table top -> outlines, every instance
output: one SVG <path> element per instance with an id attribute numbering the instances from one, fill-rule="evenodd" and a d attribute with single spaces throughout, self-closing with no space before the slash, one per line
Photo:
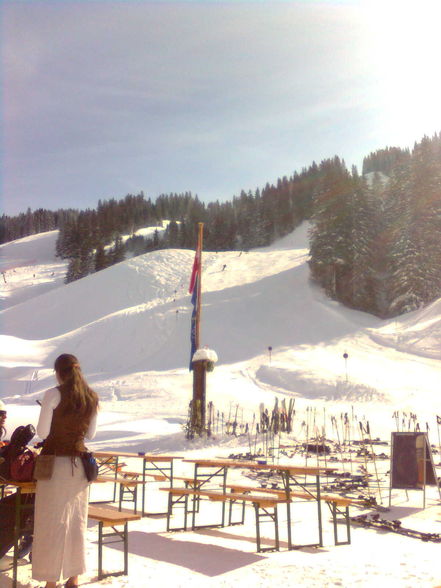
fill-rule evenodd
<path id="1" fill-rule="evenodd" d="M 9 480 L 7 481 L 2 481 L 1 480 L 0 485 L 7 486 L 12 486 L 20 489 L 21 493 L 34 493 L 36 489 L 36 483 L 35 481 L 27 482 L 21 482 Z"/>
<path id="2" fill-rule="evenodd" d="M 194 464 L 202 467 L 239 468 L 258 470 L 284 471 L 291 474 L 306 475 L 317 475 L 336 472 L 338 468 L 306 466 L 299 466 L 291 464 L 282 464 L 284 463 L 275 464 L 261 463 L 249 461 L 234 460 L 226 459 L 185 459 L 184 462 Z"/>
<path id="3" fill-rule="evenodd" d="M 92 451 L 93 455 L 98 458 L 115 457 L 132 458 L 143 459 L 144 461 L 155 462 L 170 462 L 176 459 L 182 459 L 181 457 L 165 455 L 160 455 L 140 453 L 121 452 L 113 451 Z"/>

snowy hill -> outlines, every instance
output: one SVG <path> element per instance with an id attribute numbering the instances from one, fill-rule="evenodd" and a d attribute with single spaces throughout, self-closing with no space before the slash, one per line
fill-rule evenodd
<path id="1" fill-rule="evenodd" d="M 64 278 L 66 271 L 67 263 L 57 260 L 55 256 L 55 247 L 58 231 L 49 231 L 0 245 L 0 270 L 4 276 L 0 293 L 1 309 L 6 308 L 36 297 L 57 287 L 64 284 Z"/>
<path id="2" fill-rule="evenodd" d="M 383 321 L 361 312 L 349 310 L 328 299 L 309 282 L 307 262 L 308 250 L 307 228 L 306 223 L 273 246 L 248 252 L 203 253 L 203 297 L 201 341 L 219 354 L 219 364 L 210 379 L 214 397 L 220 389 L 223 403 L 232 402 L 239 390 L 252 390 L 256 397 L 271 402 L 275 393 L 295 396 L 308 402 L 312 399 L 390 402 L 392 407 L 398 398 L 403 407 L 413 406 L 422 394 L 430 401 L 440 372 L 441 348 L 438 335 L 441 329 L 441 302 L 393 321 Z M 152 394 L 160 378 L 165 384 L 164 394 L 175 394 L 181 385 L 188 392 L 192 383 L 187 368 L 189 360 L 190 299 L 187 290 L 194 252 L 182 250 L 162 250 L 136 257 L 67 285 L 61 283 L 62 264 L 56 262 L 53 253 L 56 231 L 25 238 L 2 247 L 4 267 L 21 266 L 7 273 L 7 283 L 1 285 L 6 307 L 1 313 L 3 353 L 1 372 L 1 395 L 8 403 L 13 397 L 20 403 L 33 402 L 19 393 L 32 381 L 32 392 L 37 395 L 51 383 L 53 359 L 62 351 L 71 351 L 80 357 L 86 373 L 106 398 L 113 394 L 114 382 L 124 380 L 128 389 L 135 375 L 143 374 L 143 391 Z M 181 399 L 181 416 L 185 416 L 186 400 Z M 270 364 L 268 353 L 269 346 L 273 349 Z M 350 355 L 346 363 L 342 357 L 345 352 Z M 31 379 L 38 370 L 38 382 Z"/>
<path id="3" fill-rule="evenodd" d="M 387 322 L 344 307 L 328 299 L 309 282 L 307 224 L 270 247 L 247 252 L 203 253 L 201 343 L 215 350 L 220 361 L 207 377 L 207 396 L 225 416 L 234 411 L 250 423 L 261 403 L 270 408 L 276 399 L 295 398 L 296 413 L 291 443 L 304 438 L 304 421 L 313 414 L 316 432 L 325 428 L 325 418 L 350 413 L 371 423 L 371 434 L 388 440 L 396 422 L 391 417 L 396 410 L 416 413 L 421 424 L 430 423 L 430 441 L 437 444 L 435 414 L 441 414 L 439 383 L 441 379 L 441 299 L 423 309 Z M 98 433 L 91 448 L 154 452 L 173 452 L 181 456 L 220 456 L 248 448 L 249 436 L 229 437 L 217 434 L 209 439 L 186 440 L 183 429 L 192 392 L 192 375 L 188 370 L 191 303 L 187 292 L 194 251 L 162 250 L 136 257 L 67 285 L 63 284 L 65 265 L 54 259 L 55 231 L 1 245 L 2 268 L 6 270 L 6 283 L 2 281 L 0 396 L 8 406 L 8 433 L 20 424 L 38 421 L 38 401 L 46 389 L 54 385 L 53 361 L 60 352 L 71 352 L 78 356 L 88 380 L 100 395 L 101 405 Z M 165 533 L 165 520 L 142 519 L 131 536 L 130 577 L 107 579 L 110 587 L 139 587 L 139 577 L 157 583 L 165 579 L 169 585 L 216 586 L 254 585 L 259 586 L 296 585 L 304 588 L 330 586 L 432 586 L 438 581 L 435 546 L 403 537 L 385 536 L 361 529 L 353 529 L 353 545 L 313 551 L 282 552 L 255 558 L 253 540 L 240 541 L 237 537 L 186 533 L 183 540 L 195 550 L 199 571 L 187 568 L 180 557 L 181 539 Z M 426 519 L 420 508 L 398 507 L 393 514 L 407 525 L 438 533 L 433 514 L 434 494 Z M 96 529 L 89 529 L 89 585 L 99 587 L 93 576 L 96 557 Z M 252 559 L 230 571 L 231 554 L 242 554 L 242 549 Z M 151 550 L 168 540 L 168 558 Z M 402 555 L 402 565 L 394 564 L 394 549 Z M 0 575 L 0 587 L 9 585 L 7 576 Z M 175 583 L 177 570 L 182 583 Z M 215 560 L 220 571 L 213 572 Z"/>

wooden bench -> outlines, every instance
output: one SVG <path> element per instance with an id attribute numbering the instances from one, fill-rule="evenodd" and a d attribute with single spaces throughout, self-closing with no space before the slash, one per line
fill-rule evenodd
<path id="1" fill-rule="evenodd" d="M 128 575 L 128 521 L 139 520 L 141 516 L 127 511 L 123 511 L 107 506 L 106 507 L 90 504 L 88 510 L 88 518 L 98 522 L 98 576 L 99 580 L 109 576 Z M 102 555 L 103 545 L 111 543 L 121 542 L 122 540 L 124 547 L 124 570 L 117 572 L 109 572 L 104 574 L 102 569 L 103 559 Z M 114 531 L 109 533 L 104 533 L 103 528 L 111 527 Z M 119 540 L 103 541 L 110 537 L 119 537 Z M 123 530 L 116 529 L 116 527 L 123 525 Z"/>
<path id="2" fill-rule="evenodd" d="M 151 473 L 145 473 L 145 477 L 151 478 L 156 482 L 161 482 L 169 480 L 169 477 L 163 474 Z M 182 481 L 187 487 L 187 485 L 192 487 L 194 484 L 194 477 L 187 477 L 173 476 L 173 482 L 178 481 Z M 137 479 L 141 476 L 142 478 L 142 473 L 138 472 L 127 472 L 124 470 L 119 472 L 121 476 L 130 478 Z M 198 486 L 199 484 L 205 482 L 197 480 Z"/>
<path id="3" fill-rule="evenodd" d="M 119 463 L 117 457 L 95 457 L 98 465 L 98 470 L 99 476 L 104 476 L 110 474 L 115 478 L 122 469 L 127 464 L 123 463 Z M 117 485 L 118 484 L 114 483 L 113 490 L 113 500 L 110 501 L 115 503 L 116 499 L 116 493 Z"/>
<path id="4" fill-rule="evenodd" d="M 279 534 L 277 508 L 278 504 L 287 502 L 286 497 L 254 495 L 255 494 L 234 492 L 226 493 L 214 490 L 205 490 L 198 488 L 175 488 L 161 488 L 160 490 L 168 492 L 167 531 L 176 531 L 187 530 L 187 524 L 188 514 L 192 513 L 192 520 L 191 529 L 224 526 L 224 511 L 222 511 L 222 520 L 220 524 L 200 525 L 196 526 L 195 519 L 197 508 L 196 502 L 203 498 L 213 501 L 231 504 L 238 501 L 252 504 L 255 510 L 256 522 L 256 543 L 258 552 L 279 550 Z M 260 525 L 260 521 L 264 518 L 271 520 L 274 524 L 275 547 L 263 548 L 261 544 Z M 184 504 L 184 527 L 179 527 L 171 528 L 170 524 L 170 520 L 173 514 L 173 506 L 177 504 Z M 188 501 L 189 496 L 193 498 L 192 508 L 189 510 Z M 229 524 L 242 524 L 243 520 L 237 523 L 232 523 L 230 510 Z"/>
<path id="5" fill-rule="evenodd" d="M 145 472 L 144 475 L 145 478 L 151 478 L 155 481 L 162 482 L 162 481 L 166 481 L 169 479 L 166 475 L 162 474 L 152 473 Z M 123 470 L 120 473 L 121 476 L 129 478 L 136 479 L 142 478 L 143 475 L 142 472 L 131 472 Z"/>
<path id="6" fill-rule="evenodd" d="M 235 492 L 255 492 L 269 494 L 274 494 L 278 496 L 286 496 L 286 490 L 279 488 L 257 487 L 239 485 L 241 484 L 227 484 L 226 488 L 233 490 Z M 352 505 L 365 506 L 364 501 L 349 498 L 338 495 L 321 494 L 320 499 L 326 502 L 333 502 L 341 506 Z M 290 496 L 307 500 L 317 500 L 317 495 L 303 491 L 294 491 L 290 489 Z"/>
<path id="7" fill-rule="evenodd" d="M 364 506 L 364 502 L 360 500 L 356 500 L 338 495 L 320 494 L 320 501 L 326 502 L 331 512 L 333 524 L 335 545 L 339 545 L 350 544 L 350 521 L 349 506 L 353 505 Z M 286 501 L 287 494 L 285 490 L 277 488 L 257 487 L 248 486 L 237 484 L 229 484 L 225 487 L 229 489 L 234 493 L 239 492 L 247 493 L 251 492 L 255 493 L 270 494 L 280 497 L 285 497 Z M 290 502 L 292 502 L 292 498 L 299 498 L 305 500 L 317 500 L 317 496 L 311 493 L 304 491 L 289 490 Z M 342 516 L 345 524 L 347 537 L 345 541 L 339 541 L 337 525 L 338 521 L 338 515 Z"/>
<path id="8" fill-rule="evenodd" d="M 119 484 L 119 492 L 118 507 L 121 512 L 122 506 L 123 501 L 132 502 L 134 503 L 134 513 L 137 514 L 137 492 L 138 486 L 145 483 L 141 480 L 123 477 L 120 471 L 118 476 L 103 476 L 99 475 L 95 482 L 100 483 L 110 483 Z"/>

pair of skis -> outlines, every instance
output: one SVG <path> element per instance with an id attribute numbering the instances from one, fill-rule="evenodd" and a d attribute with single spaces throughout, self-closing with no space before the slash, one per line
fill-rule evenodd
<path id="1" fill-rule="evenodd" d="M 382 529 L 382 530 L 396 533 L 410 537 L 419 539 L 426 542 L 430 542 L 441 543 L 441 534 L 435 533 L 429 533 L 403 527 L 400 520 L 391 520 L 383 519 L 377 514 L 372 514 L 370 515 L 359 515 L 351 518 L 351 522 L 362 527 Z"/>

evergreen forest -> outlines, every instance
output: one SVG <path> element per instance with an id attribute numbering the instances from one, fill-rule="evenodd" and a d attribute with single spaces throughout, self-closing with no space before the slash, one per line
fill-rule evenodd
<path id="1" fill-rule="evenodd" d="M 37 233 L 59 229 L 55 255 L 68 261 L 66 283 L 78 279 L 132 256 L 163 248 L 196 248 L 197 222 L 204 222 L 204 251 L 246 250 L 268 245 L 292 231 L 306 219 L 310 224 L 310 278 L 332 298 L 350 307 L 368 312 L 384 318 L 391 317 L 422 307 L 441 296 L 441 133 L 416 142 L 412 150 L 393 147 L 379 150 L 364 157 L 362 174 L 354 166 L 350 171 L 339 157 L 324 160 L 255 190 L 243 191 L 229 201 L 204 203 L 191 193 L 159 195 L 154 201 L 143 194 L 128 195 L 121 199 L 100 200 L 96 209 L 29 210 L 16 216 L 0 216 L 0 244 Z M 139 228 L 161 226 L 167 220 L 165 231 L 155 231 L 150 238 L 135 234 Z"/>

